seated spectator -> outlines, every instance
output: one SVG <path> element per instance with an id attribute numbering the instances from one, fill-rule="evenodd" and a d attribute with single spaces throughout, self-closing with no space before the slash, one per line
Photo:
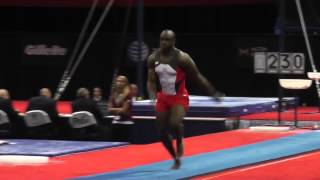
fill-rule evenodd
<path id="1" fill-rule="evenodd" d="M 42 110 L 48 113 L 48 114 L 50 118 L 53 122 L 56 122 L 58 118 L 58 114 L 56 106 L 56 101 L 52 99 L 52 94 L 50 89 L 46 88 L 42 88 L 39 92 L 39 96 L 32 97 L 29 101 L 29 103 L 26 111 L 37 110 Z"/>
<path id="2" fill-rule="evenodd" d="M 102 90 L 101 88 L 96 86 L 96 87 L 93 88 L 92 97 L 92 98 L 96 103 L 97 101 L 98 106 L 100 110 L 103 114 L 104 116 L 108 116 L 107 105 L 107 101 L 103 96 Z M 103 122 L 105 122 L 104 120 Z"/>
<path id="3" fill-rule="evenodd" d="M 141 96 L 139 96 L 139 90 L 137 85 L 133 83 L 131 85 L 130 83 L 130 88 L 132 99 L 132 100 L 136 101 L 143 100 L 143 97 Z"/>
<path id="4" fill-rule="evenodd" d="M 129 83 L 127 77 L 125 76 L 120 75 L 116 77 L 116 79 L 115 84 L 108 103 L 108 109 L 109 113 L 115 116 L 113 122 L 113 140 L 118 141 L 122 141 L 126 142 L 130 141 L 131 135 L 131 131 L 133 122 L 131 116 L 131 105 L 132 101 Z"/>
<path id="5" fill-rule="evenodd" d="M 104 117 L 97 104 L 94 100 L 90 99 L 90 93 L 88 89 L 86 88 L 79 88 L 76 95 L 77 97 L 72 103 L 72 112 L 85 111 L 87 111 L 93 114 L 98 124 L 81 130 L 77 136 L 80 138 L 83 138 L 79 136 L 86 135 L 91 136 L 93 137 L 91 138 L 104 139 L 109 139 L 111 135 L 110 128 L 104 125 L 103 120 L 104 122 Z"/>
<path id="6" fill-rule="evenodd" d="M 29 101 L 26 111 L 39 110 L 45 111 L 49 116 L 52 123 L 43 126 L 46 126 L 44 127 L 37 127 L 37 129 L 30 130 L 32 135 L 33 136 L 42 136 L 46 137 L 46 136 L 50 137 L 54 137 L 58 135 L 59 133 L 59 123 L 58 114 L 56 106 L 56 101 L 52 99 L 52 94 L 50 89 L 46 88 L 42 88 L 39 92 L 39 96 L 32 97 Z M 31 131 L 35 131 L 36 132 L 33 132 Z"/>
<path id="7" fill-rule="evenodd" d="M 24 129 L 24 124 L 22 119 L 20 115 L 19 117 L 19 112 L 15 110 L 14 109 L 12 105 L 12 104 L 8 90 L 4 89 L 0 89 L 0 110 L 4 111 L 7 115 L 10 122 L 8 125 L 4 125 L 7 126 L 2 128 L 9 130 L 8 135 L 8 136 L 13 137 L 20 137 L 23 135 Z"/>
<path id="8" fill-rule="evenodd" d="M 4 99 L 9 100 L 11 99 L 10 95 L 7 89 L 0 89 L 0 98 Z"/>
<path id="9" fill-rule="evenodd" d="M 92 99 L 97 102 L 104 101 L 105 100 L 102 94 L 102 89 L 99 87 L 94 87 L 93 90 L 92 95 Z"/>

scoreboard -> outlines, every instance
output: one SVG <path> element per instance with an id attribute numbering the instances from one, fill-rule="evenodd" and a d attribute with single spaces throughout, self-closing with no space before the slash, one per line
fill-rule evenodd
<path id="1" fill-rule="evenodd" d="M 305 57 L 303 53 L 290 53 L 282 52 L 284 53 L 274 52 L 255 52 L 254 55 L 254 72 L 257 73 L 278 74 L 304 74 L 305 70 Z"/>

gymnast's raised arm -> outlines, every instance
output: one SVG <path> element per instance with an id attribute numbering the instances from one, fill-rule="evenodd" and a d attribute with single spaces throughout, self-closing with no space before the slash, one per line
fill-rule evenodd
<path id="1" fill-rule="evenodd" d="M 202 92 L 204 92 L 208 95 L 217 98 L 225 95 L 222 94 L 224 93 L 219 92 L 207 79 L 207 78 L 202 75 L 198 69 L 196 65 L 192 59 L 187 53 L 183 52 L 182 51 L 180 57 L 180 62 L 179 62 L 181 66 L 185 72 L 188 78 L 189 79 L 190 79 L 192 83 L 196 83 L 197 87 L 199 87 L 200 88 Z"/>

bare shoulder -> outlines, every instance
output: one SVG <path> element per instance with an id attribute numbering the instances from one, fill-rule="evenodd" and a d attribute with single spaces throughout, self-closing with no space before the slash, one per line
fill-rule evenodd
<path id="1" fill-rule="evenodd" d="M 154 61 L 156 56 L 156 52 L 154 50 L 148 57 L 148 61 Z"/>
<path id="2" fill-rule="evenodd" d="M 152 64 L 153 66 L 155 61 L 156 57 L 155 53 L 156 55 L 155 51 L 153 52 L 148 56 L 147 63 L 148 67 L 152 66 Z"/>
<path id="3" fill-rule="evenodd" d="M 194 64 L 194 63 L 192 59 L 189 54 L 181 50 L 180 51 L 180 56 L 179 60 L 180 58 L 180 63 L 184 65 L 190 64 Z"/>

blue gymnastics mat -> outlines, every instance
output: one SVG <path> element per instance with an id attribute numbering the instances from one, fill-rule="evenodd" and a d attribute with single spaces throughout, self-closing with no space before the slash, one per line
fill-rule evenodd
<path id="1" fill-rule="evenodd" d="M 101 149 L 115 147 L 130 144 L 126 142 L 111 142 L 89 141 L 72 141 L 50 140 L 38 140 L 16 139 L 7 139 L 8 144 L 4 144 L 0 146 L 0 155 L 19 155 L 50 156 L 48 157 L 55 156 L 64 155 L 72 153 L 82 152 Z"/>
<path id="2" fill-rule="evenodd" d="M 278 98 L 274 97 L 225 97 L 220 101 L 215 101 L 212 97 L 204 96 L 200 96 L 190 95 L 190 106 L 186 116 L 191 117 L 225 117 L 238 116 L 255 113 L 273 111 L 277 110 L 278 104 Z M 154 104 L 149 100 L 145 100 L 141 101 L 134 101 L 132 108 L 132 115 L 137 116 L 152 116 L 155 114 L 154 109 Z M 292 107 L 296 105 L 298 101 L 296 98 L 290 97 L 286 97 L 282 100 L 287 103 L 287 105 Z"/>
<path id="3" fill-rule="evenodd" d="M 120 171 L 102 174 L 98 174 L 94 176 L 85 176 L 76 178 L 80 180 L 84 179 L 97 180 L 111 179 L 132 180 L 166 179 L 167 180 L 186 179 L 204 174 L 217 172 L 229 169 L 268 161 L 292 156 L 313 151 L 320 149 L 320 131 L 313 131 L 276 139 L 242 146 L 239 147 L 222 150 L 186 157 L 182 159 L 182 167 L 177 170 L 170 170 L 173 161 L 165 161 L 137 167 Z"/>

